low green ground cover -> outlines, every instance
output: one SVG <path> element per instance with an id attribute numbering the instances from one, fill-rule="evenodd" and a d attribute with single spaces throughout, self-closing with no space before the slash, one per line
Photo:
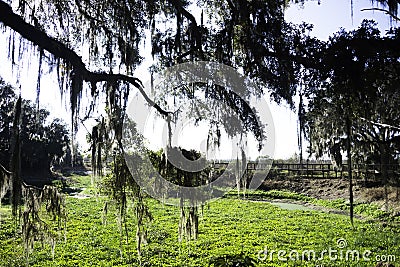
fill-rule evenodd
<path id="1" fill-rule="evenodd" d="M 120 229 L 117 222 L 116 211 L 110 206 L 107 216 L 102 213 L 106 199 L 102 197 L 94 197 L 83 199 L 67 197 L 68 222 L 66 232 L 61 232 L 53 257 L 50 246 L 37 243 L 28 260 L 29 266 L 206 266 L 213 262 L 212 266 L 220 266 L 225 262 L 234 261 L 255 262 L 256 266 L 313 266 L 324 264 L 324 266 L 373 266 L 379 256 L 394 262 L 396 256 L 400 258 L 400 231 L 395 228 L 372 222 L 356 220 L 354 230 L 351 226 L 347 217 L 317 211 L 299 210 L 285 210 L 265 202 L 256 202 L 250 200 L 276 199 L 297 200 L 342 210 L 348 209 L 347 203 L 342 198 L 334 201 L 320 200 L 292 192 L 271 190 L 267 192 L 263 191 L 247 191 L 247 200 L 237 198 L 237 193 L 233 192 L 225 198 L 210 203 L 203 207 L 201 216 L 198 240 L 178 242 L 177 228 L 179 219 L 179 208 L 170 206 L 166 206 L 152 199 L 146 199 L 155 219 L 148 226 L 148 244 L 144 247 L 141 258 L 137 257 L 135 238 L 135 224 L 133 216 L 128 216 L 127 229 Z M 0 266 L 26 266 L 26 260 L 20 235 L 20 231 L 11 217 L 9 207 L 4 206 L 0 208 Z M 85 190 L 81 193 L 89 194 L 94 191 L 90 183 L 90 176 L 73 176 L 68 179 L 67 186 Z M 356 206 L 356 213 L 378 217 L 382 215 L 377 212 L 377 207 L 366 204 Z M 334 261 L 328 254 L 322 255 L 323 250 L 338 250 Z M 362 254 L 371 250 L 370 261 L 363 259 Z M 360 252 L 358 257 L 353 258 L 353 254 L 346 256 L 348 250 Z M 338 239 L 347 245 L 341 249 L 338 245 Z M 286 251 L 286 255 L 278 257 L 278 250 Z M 308 253 L 315 252 L 315 256 Z"/>
<path id="2" fill-rule="evenodd" d="M 99 197 L 80 199 L 67 197 L 66 202 L 68 213 L 67 232 L 60 234 L 53 259 L 50 246 L 37 243 L 29 258 L 29 266 L 207 266 L 212 262 L 224 262 L 234 258 L 242 258 L 253 259 L 257 266 L 375 266 L 377 259 L 383 259 L 400 262 L 400 229 L 379 223 L 363 220 L 355 220 L 355 229 L 351 226 L 347 216 L 333 214 L 317 211 L 285 210 L 265 202 L 245 200 L 230 197 L 217 200 L 204 206 L 200 217 L 199 240 L 178 242 L 179 207 L 163 205 L 154 199 L 146 199 L 154 218 L 148 226 L 148 243 L 143 249 L 141 259 L 137 258 L 135 235 L 136 230 L 133 216 L 128 216 L 127 229 L 119 229 L 115 210 L 110 207 L 105 219 L 102 212 L 106 199 Z M 24 266 L 26 261 L 19 232 L 14 233 L 15 227 L 8 208 L 3 206 L 1 210 L 0 235 L 0 266 Z M 290 196 L 289 192 L 270 192 L 276 197 Z M 284 255 L 278 257 L 278 250 L 286 251 Z M 126 240 L 120 233 L 129 233 Z M 366 251 L 368 260 L 362 258 Z M 358 261 L 356 256 L 355 251 L 359 252 Z M 264 194 L 264 192 L 256 192 L 253 194 Z M 295 198 L 303 197 L 291 195 Z"/>

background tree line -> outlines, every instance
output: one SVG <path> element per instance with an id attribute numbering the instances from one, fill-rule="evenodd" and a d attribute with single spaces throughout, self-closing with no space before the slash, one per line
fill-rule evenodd
<path id="1" fill-rule="evenodd" d="M 38 175 L 40 174 L 45 175 L 50 173 L 50 166 L 67 166 L 71 164 L 70 134 L 66 124 L 60 119 L 56 118 L 51 120 L 49 119 L 50 111 L 43 108 L 38 109 L 36 105 L 31 101 L 27 100 L 22 100 L 22 111 L 20 119 L 20 123 L 21 161 L 20 160 L 22 175 Z M 12 131 L 15 103 L 17 102 L 18 96 L 15 89 L 0 78 L 0 164 L 8 168 L 10 164 L 11 156 Z"/>

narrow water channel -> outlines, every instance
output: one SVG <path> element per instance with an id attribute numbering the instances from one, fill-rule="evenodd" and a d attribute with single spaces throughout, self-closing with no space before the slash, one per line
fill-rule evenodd
<path id="1" fill-rule="evenodd" d="M 312 210 L 312 209 L 304 205 L 300 204 L 289 203 L 281 202 L 267 202 L 271 204 L 279 207 L 286 210 L 301 210 L 308 211 Z"/>

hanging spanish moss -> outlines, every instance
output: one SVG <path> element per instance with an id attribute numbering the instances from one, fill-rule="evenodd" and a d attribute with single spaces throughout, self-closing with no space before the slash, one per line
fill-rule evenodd
<path id="1" fill-rule="evenodd" d="M 5 167 L 0 164 L 0 209 L 1 207 L 3 198 L 9 190 L 11 185 L 11 181 L 12 173 L 5 168 Z M 0 222 L 1 220 L 1 214 L 0 216 Z"/>
<path id="2" fill-rule="evenodd" d="M 12 141 L 11 152 L 12 150 L 11 157 L 10 167 L 11 173 L 11 196 L 12 214 L 16 219 L 18 210 L 19 210 L 22 203 L 22 181 L 20 173 L 21 172 L 21 168 L 20 133 L 20 129 L 22 106 L 22 100 L 20 95 L 17 101 L 15 106 L 14 113 L 12 133 L 13 140 Z"/>
<path id="3" fill-rule="evenodd" d="M 163 177 L 174 183 L 183 187 L 194 187 L 206 184 L 208 182 L 209 176 L 200 172 L 195 172 L 180 170 L 182 169 L 176 167 L 168 161 L 168 154 L 171 153 L 175 154 L 180 152 L 184 158 L 191 161 L 197 160 L 201 157 L 200 153 L 194 150 L 189 150 L 173 147 L 168 147 L 166 151 L 163 152 L 160 159 L 161 167 L 161 173 Z M 191 196 L 191 199 L 185 200 L 181 191 L 179 200 L 180 216 L 178 230 L 179 241 L 197 239 L 198 235 L 199 218 L 198 211 L 198 206 L 204 203 L 198 203 L 195 196 Z"/>
<path id="4" fill-rule="evenodd" d="M 117 217 L 119 225 L 121 237 L 124 237 L 126 243 L 128 242 L 129 234 L 126 218 L 128 207 L 128 203 L 132 202 L 134 206 L 134 213 L 136 220 L 136 247 L 139 258 L 141 256 L 142 246 L 147 243 L 147 229 L 146 225 L 152 220 L 152 216 L 144 200 L 144 194 L 140 189 L 133 177 L 121 153 L 116 152 L 113 157 L 112 168 L 112 172 L 108 177 L 108 184 L 111 188 L 111 193 L 110 195 L 112 202 L 106 202 L 103 211 L 107 212 L 109 203 L 116 203 L 117 211 Z M 137 173 L 140 173 L 139 168 Z M 122 246 L 122 239 L 121 241 L 121 248 Z"/>
<path id="5" fill-rule="evenodd" d="M 298 144 L 300 159 L 300 164 L 303 164 L 303 139 L 305 130 L 305 126 L 304 122 L 305 118 L 305 109 L 303 99 L 303 95 L 302 88 L 300 88 L 299 95 L 298 117 L 298 123 L 297 132 Z"/>
<path id="6" fill-rule="evenodd" d="M 240 168 L 241 170 L 240 163 L 241 163 L 238 156 L 237 156 L 235 164 L 235 174 L 236 182 L 237 194 L 239 198 L 241 186 L 241 181 Z"/>
<path id="7" fill-rule="evenodd" d="M 142 245 L 147 243 L 147 230 L 146 226 L 147 222 L 151 221 L 152 220 L 152 216 L 150 212 L 148 207 L 144 201 L 144 197 L 143 193 L 137 185 L 136 184 L 137 190 L 135 190 L 135 199 L 134 206 L 137 223 L 136 224 L 136 237 L 137 251 L 139 258 L 141 255 Z"/>
<path id="8" fill-rule="evenodd" d="M 96 178 L 101 177 L 103 174 L 102 157 L 102 148 L 104 145 L 104 141 L 107 137 L 105 136 L 106 134 L 104 121 L 103 117 L 100 122 L 92 128 L 92 132 L 90 136 L 91 150 L 91 155 L 92 177 L 92 185 L 94 186 L 96 182 Z"/>
<path id="9" fill-rule="evenodd" d="M 120 64 L 125 66 L 128 75 L 136 64 L 140 62 L 138 54 L 138 43 L 131 40 L 140 40 L 137 28 L 143 22 L 142 17 L 138 16 L 139 20 L 125 28 L 126 32 L 121 31 L 121 25 L 127 26 L 124 21 L 118 20 L 110 29 L 104 24 L 100 23 L 99 27 L 91 27 L 99 22 L 98 17 L 104 10 L 115 11 L 110 16 L 105 15 L 105 21 L 109 17 L 122 19 L 127 12 L 134 17 L 133 10 L 144 10 L 140 8 L 123 10 L 126 6 L 121 6 L 111 1 L 106 1 L 94 6 L 76 2 L 80 15 L 75 17 L 76 13 L 64 12 L 71 7 L 65 1 L 65 6 L 57 4 L 45 6 L 50 9 L 55 8 L 62 17 L 73 20 L 77 19 L 84 23 L 78 23 L 79 27 L 74 30 L 80 31 L 84 28 L 90 29 L 85 36 L 90 42 L 90 56 L 95 64 L 102 57 L 109 68 L 108 73 L 102 72 L 90 72 L 79 55 L 72 51 L 69 46 L 49 36 L 28 24 L 24 20 L 13 12 L 10 7 L 4 4 L 4 9 L 12 22 L 16 22 L 23 28 L 27 28 L 34 33 L 22 36 L 36 44 L 42 45 L 44 50 L 52 54 L 53 63 L 56 65 L 59 82 L 62 94 L 69 90 L 72 124 L 72 138 L 74 142 L 84 81 L 90 83 L 92 87 L 92 94 L 94 98 L 98 96 L 96 83 L 104 82 L 103 91 L 106 95 L 107 112 L 107 118 L 99 120 L 99 125 L 94 128 L 91 135 L 93 172 L 95 176 L 102 176 L 103 158 L 107 159 L 108 154 L 113 144 L 117 144 L 121 148 L 122 130 L 122 123 L 129 91 L 128 83 L 133 85 L 141 91 L 145 98 L 149 99 L 141 88 L 140 81 L 132 77 L 113 73 L 115 58 L 120 58 Z M 128 173 L 127 169 L 121 173 L 121 168 L 115 168 L 116 190 L 122 194 L 118 201 L 120 222 L 124 223 L 126 212 L 126 183 L 133 180 L 126 177 Z M 137 238 L 138 242 L 138 253 L 140 254 L 141 246 L 145 239 L 142 223 L 147 216 L 146 207 L 141 201 L 142 198 L 138 197 L 136 213 L 138 220 Z M 30 13 L 35 14 L 36 7 L 28 6 L 23 2 L 20 8 L 23 15 Z M 126 83 L 119 83 L 118 80 L 124 80 Z M 98 47 L 99 43 L 103 43 L 103 47 Z M 70 36 L 66 31 L 67 41 Z M 18 163 L 15 156 L 14 165 Z M 37 77 L 41 76 L 40 70 Z M 112 33 L 116 28 L 116 34 Z M 37 89 L 38 95 L 41 89 Z M 38 205 L 30 205 L 34 208 Z M 120 164 L 115 160 L 116 165 Z M 22 194 L 15 194 L 16 197 Z M 62 35 L 60 39 L 64 39 Z M 71 152 L 75 155 L 75 151 Z"/>
<path id="10" fill-rule="evenodd" d="M 115 204 L 117 208 L 117 219 L 120 231 L 120 245 L 122 250 L 123 242 L 128 243 L 129 236 L 129 231 L 127 221 L 128 204 L 133 202 L 134 208 L 134 213 L 136 220 L 136 236 L 137 252 L 140 260 L 143 245 L 147 243 L 147 229 L 146 225 L 152 220 L 151 214 L 144 200 L 144 194 L 140 189 L 132 175 L 142 175 L 140 163 L 135 169 L 136 173 L 131 173 L 124 159 L 124 147 L 122 143 L 122 135 L 125 113 L 129 92 L 129 87 L 128 83 L 110 82 L 104 84 L 104 89 L 106 93 L 106 117 L 101 117 L 93 128 L 90 137 L 92 156 L 92 182 L 94 185 L 101 184 L 106 184 L 107 189 L 105 193 L 110 197 L 110 200 L 105 202 L 103 210 L 103 223 L 106 223 L 106 216 L 109 209 L 109 205 Z M 129 140 L 140 143 L 139 137 L 135 134 Z M 104 167 L 109 167 L 111 172 L 107 173 L 102 172 Z M 113 160 L 109 164 L 109 159 Z"/>
<path id="11" fill-rule="evenodd" d="M 11 185 L 10 186 L 11 181 L 12 173 L 5 168 L 5 167 L 0 164 L 0 204 L 1 206 L 1 201 L 6 194 L 8 190 L 9 190 Z"/>
<path id="12" fill-rule="evenodd" d="M 199 218 L 198 213 L 198 208 L 197 206 L 191 207 L 184 207 L 182 203 L 180 206 L 180 216 L 178 232 L 179 236 L 179 240 L 180 242 L 184 240 L 184 239 L 188 240 L 197 239 L 198 235 Z"/>
<path id="13" fill-rule="evenodd" d="M 398 12 L 399 5 L 399 1 L 397 0 L 371 0 L 372 3 L 379 3 L 382 7 L 387 8 L 389 13 L 394 16 L 397 16 Z"/>
<path id="14" fill-rule="evenodd" d="M 22 236 L 27 259 L 32 251 L 33 251 L 35 242 L 39 241 L 50 245 L 53 257 L 55 252 L 56 241 L 60 239 L 62 230 L 64 230 L 64 238 L 65 240 L 66 222 L 66 213 L 64 197 L 59 193 L 56 187 L 46 185 L 44 188 L 39 188 L 24 184 L 23 186 L 24 208 L 22 215 Z"/>
<path id="15" fill-rule="evenodd" d="M 239 159 L 239 155 L 236 160 L 235 174 L 236 180 L 236 186 L 237 188 L 238 196 L 239 198 L 240 192 L 243 192 L 243 197 L 246 197 L 246 190 L 248 186 L 247 183 L 248 173 L 246 173 L 247 161 L 246 154 L 243 146 L 242 148 L 241 146 L 240 151 L 241 155 Z"/>
<path id="16" fill-rule="evenodd" d="M 57 237 L 61 235 L 56 233 L 63 228 L 65 230 L 66 217 L 64 199 L 55 187 L 51 186 L 47 186 L 40 188 L 27 184 L 21 180 L 21 154 L 20 127 L 22 112 L 22 100 L 20 96 L 15 104 L 12 133 L 12 149 L 10 165 L 10 172 L 4 166 L 0 166 L 0 202 L 9 190 L 11 193 L 11 199 L 12 213 L 16 223 L 21 221 L 22 231 L 22 237 L 26 254 L 26 259 L 28 263 L 29 256 L 33 249 L 35 241 L 39 241 L 50 244 L 53 255 Z M 50 226 L 49 222 L 55 222 L 58 230 L 54 232 L 54 227 Z M 21 205 L 24 204 L 24 209 L 21 214 Z"/>
<path id="17" fill-rule="evenodd" d="M 39 54 L 39 61 L 38 74 L 37 78 L 36 95 L 36 107 L 38 111 L 39 109 L 39 104 L 41 84 L 42 70 L 42 66 L 44 53 L 42 49 L 40 49 Z"/>

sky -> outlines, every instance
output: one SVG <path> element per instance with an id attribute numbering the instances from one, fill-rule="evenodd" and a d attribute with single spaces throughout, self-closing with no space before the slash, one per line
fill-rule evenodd
<path id="1" fill-rule="evenodd" d="M 307 1 L 303 7 L 293 4 L 285 11 L 285 18 L 289 21 L 296 23 L 306 22 L 314 25 L 314 30 L 309 34 L 317 37 L 322 40 L 327 40 L 332 33 L 336 32 L 343 28 L 347 30 L 353 29 L 358 27 L 363 19 L 372 19 L 378 22 L 378 27 L 382 30 L 388 29 L 391 25 L 389 17 L 378 11 L 360 11 L 365 8 L 371 8 L 372 5 L 369 0 L 353 0 L 353 9 L 350 0 L 321 0 L 319 5 L 317 1 Z M 297 136 L 297 115 L 284 104 L 278 105 L 270 101 L 268 95 L 264 98 L 268 103 L 272 115 L 275 131 L 275 149 L 274 158 L 279 159 L 290 158 L 294 153 L 298 153 Z M 0 75 L 7 82 L 21 89 L 21 94 L 23 98 L 35 100 L 36 96 L 36 86 L 38 65 L 33 58 L 29 64 L 13 66 L 16 70 L 18 68 L 23 71 L 16 72 L 12 72 L 11 64 L 7 59 L 7 42 L 5 34 L 0 34 L 0 58 L 4 59 L 0 65 Z M 60 93 L 56 75 L 45 69 L 41 82 L 40 106 L 46 108 L 51 111 L 51 116 L 63 118 L 65 122 L 70 122 L 70 116 L 69 105 L 66 98 L 62 99 Z M 147 69 L 151 62 L 146 60 L 143 65 L 137 69 L 133 76 L 138 77 L 144 81 L 149 80 L 149 74 Z M 85 142 L 86 129 L 82 126 L 78 133 L 78 139 L 83 149 L 89 148 Z M 186 129 L 186 133 L 187 137 L 182 137 L 182 141 L 187 143 L 191 142 L 196 131 L 192 129 Z M 88 102 L 84 92 L 82 104 L 84 106 Z M 204 139 L 199 141 L 198 147 L 204 146 Z M 90 130 L 90 122 L 85 126 Z M 181 134 L 185 135 L 184 130 Z"/>

